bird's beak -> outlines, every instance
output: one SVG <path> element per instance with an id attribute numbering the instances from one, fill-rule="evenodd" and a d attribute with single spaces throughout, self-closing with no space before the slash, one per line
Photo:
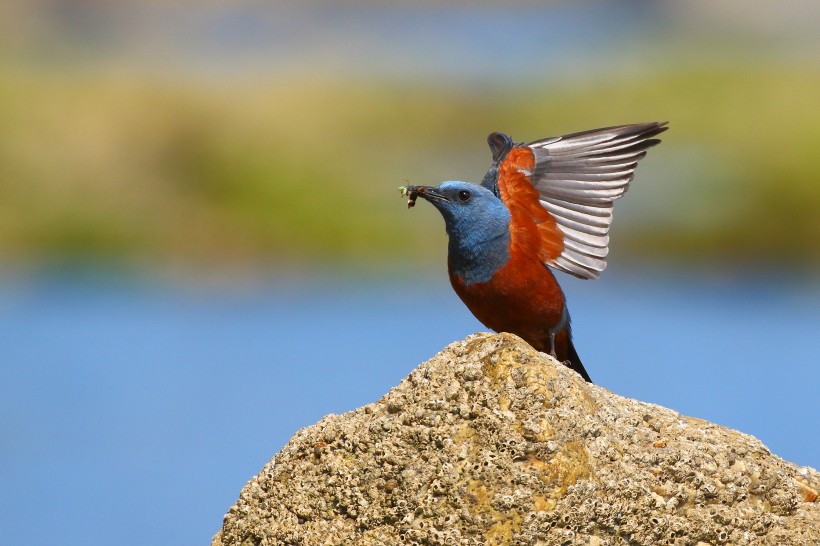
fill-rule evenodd
<path id="1" fill-rule="evenodd" d="M 417 197 L 421 197 L 433 203 L 447 201 L 446 197 L 435 187 L 427 186 L 403 186 L 399 188 L 402 195 L 408 197 L 408 208 L 414 207 Z"/>

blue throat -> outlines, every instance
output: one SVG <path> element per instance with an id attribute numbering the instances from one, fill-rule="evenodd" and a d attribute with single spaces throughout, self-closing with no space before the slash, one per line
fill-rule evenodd
<path id="1" fill-rule="evenodd" d="M 469 237 L 455 236 L 450 232 L 448 251 L 448 263 L 450 274 L 459 276 L 465 285 L 490 281 L 496 272 L 508 262 L 510 257 L 509 248 L 510 239 L 509 228 L 491 238 L 475 240 L 479 237 Z"/>
<path id="2" fill-rule="evenodd" d="M 446 181 L 435 188 L 431 188 L 431 195 L 438 196 L 428 200 L 437 208 L 444 218 L 449 241 L 448 252 L 448 263 L 450 275 L 459 277 L 465 285 L 489 282 L 497 271 L 506 265 L 510 258 L 510 213 L 506 206 L 490 189 L 474 184 L 457 181 Z"/>

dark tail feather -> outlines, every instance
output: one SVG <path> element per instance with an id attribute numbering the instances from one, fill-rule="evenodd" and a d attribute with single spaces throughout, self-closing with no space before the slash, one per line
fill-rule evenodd
<path id="1" fill-rule="evenodd" d="M 568 359 L 565 364 L 583 377 L 585 381 L 592 383 L 592 381 L 585 369 L 574 347 L 571 336 L 568 341 Z"/>

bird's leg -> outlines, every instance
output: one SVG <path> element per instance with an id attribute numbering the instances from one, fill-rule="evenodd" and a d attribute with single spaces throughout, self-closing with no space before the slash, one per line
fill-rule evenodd
<path id="1" fill-rule="evenodd" d="M 550 347 L 550 351 L 549 353 L 552 357 L 557 359 L 557 355 L 555 349 L 555 333 L 556 332 L 552 331 L 549 333 Z"/>

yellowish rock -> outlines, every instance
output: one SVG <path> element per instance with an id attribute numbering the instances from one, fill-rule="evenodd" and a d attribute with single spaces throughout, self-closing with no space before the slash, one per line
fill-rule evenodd
<path id="1" fill-rule="evenodd" d="M 654 405 L 624 398 L 583 381 L 578 375 L 510 334 L 479 334 L 453 344 L 421 366 L 377 402 L 343 415 L 332 415 L 300 431 L 243 489 L 237 502 L 228 512 L 212 546 L 427 545 L 558 546 L 662 545 L 813 546 L 820 544 L 820 474 L 814 469 L 799 467 L 773 456 L 756 438 Z"/>

